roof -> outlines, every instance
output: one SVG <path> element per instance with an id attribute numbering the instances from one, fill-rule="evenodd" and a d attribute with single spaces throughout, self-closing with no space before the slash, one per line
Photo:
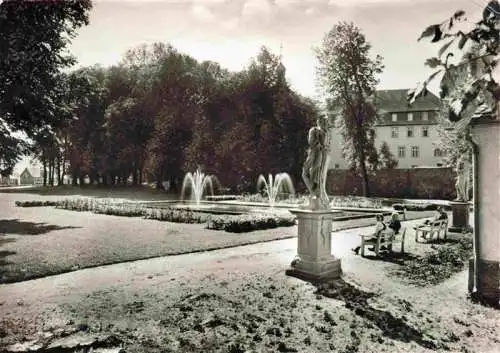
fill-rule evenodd
<path id="1" fill-rule="evenodd" d="M 377 90 L 375 93 L 375 105 L 379 111 L 390 113 L 393 112 L 428 111 L 436 111 L 440 109 L 440 100 L 437 96 L 430 92 L 423 96 L 416 99 L 415 102 L 410 105 L 407 99 L 408 89 L 393 89 L 391 90 Z"/>

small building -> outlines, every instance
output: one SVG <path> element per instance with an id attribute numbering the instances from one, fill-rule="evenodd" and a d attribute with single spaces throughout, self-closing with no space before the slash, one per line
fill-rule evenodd
<path id="1" fill-rule="evenodd" d="M 35 179 L 32 174 L 28 168 L 25 168 L 19 177 L 19 185 L 32 185 L 35 183 Z"/>

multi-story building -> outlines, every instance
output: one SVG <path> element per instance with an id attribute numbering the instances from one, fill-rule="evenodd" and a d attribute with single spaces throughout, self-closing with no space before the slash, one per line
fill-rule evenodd
<path id="1" fill-rule="evenodd" d="M 386 142 L 391 152 L 398 161 L 398 168 L 433 167 L 441 167 L 444 154 L 435 146 L 438 140 L 437 117 L 440 107 L 440 99 L 430 92 L 424 97 L 417 99 L 413 104 L 409 105 L 407 99 L 408 90 L 404 89 L 397 90 L 380 90 L 376 92 L 376 98 L 375 102 L 378 115 L 377 121 L 374 127 L 375 133 L 375 144 L 379 152 L 382 144 Z M 332 129 L 332 152 L 330 156 L 330 169 L 347 169 L 347 164 L 342 155 L 343 140 L 338 129 Z"/>

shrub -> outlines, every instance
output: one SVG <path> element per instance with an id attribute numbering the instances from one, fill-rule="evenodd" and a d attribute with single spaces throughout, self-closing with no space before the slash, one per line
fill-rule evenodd
<path id="1" fill-rule="evenodd" d="M 378 209 L 382 208 L 382 201 L 380 200 L 357 196 L 331 196 L 330 199 L 330 206 L 337 207 L 342 207 L 365 208 L 373 208 Z"/>
<path id="2" fill-rule="evenodd" d="M 404 209 L 408 211 L 433 211 L 437 210 L 438 206 L 437 204 L 410 204 L 412 203 L 405 204 L 407 203 L 403 204 L 398 203 L 392 206 L 394 210 L 401 211 Z"/>
<path id="3" fill-rule="evenodd" d="M 199 212 L 195 212 L 191 210 L 187 209 L 163 208 L 145 208 L 144 218 L 149 219 L 153 219 L 161 221 L 166 221 L 180 223 L 204 223 L 208 221 L 209 215 L 205 213 Z"/>
<path id="4" fill-rule="evenodd" d="M 39 207 L 56 206 L 60 202 L 58 201 L 16 201 L 15 203 L 17 207 Z"/>
<path id="5" fill-rule="evenodd" d="M 209 217 L 207 224 L 207 229 L 222 230 L 234 233 L 248 232 L 256 230 L 261 230 L 274 228 L 284 226 L 290 226 L 295 224 L 295 218 L 292 216 L 287 217 L 281 216 L 258 214 L 248 214 L 244 215 L 235 215 L 213 216 Z"/>
<path id="6" fill-rule="evenodd" d="M 76 198 L 78 199 L 67 199 L 58 203 L 57 208 L 76 211 L 89 211 L 98 214 L 132 217 L 143 217 L 147 219 L 153 219 L 161 221 L 166 221 L 180 223 L 203 223 L 207 221 L 208 215 L 201 213 L 192 211 L 188 209 L 162 208 L 156 208 L 146 207 L 139 203 L 124 202 L 124 200 L 112 199 Z"/>
<path id="7" fill-rule="evenodd" d="M 412 284 L 422 286 L 438 284 L 449 278 L 454 274 L 463 270 L 473 253 L 473 243 L 469 234 L 465 237 L 460 239 L 455 243 L 448 244 L 438 247 L 434 247 L 432 251 L 428 252 L 424 255 L 411 260 L 394 271 L 396 275 L 407 280 Z"/>

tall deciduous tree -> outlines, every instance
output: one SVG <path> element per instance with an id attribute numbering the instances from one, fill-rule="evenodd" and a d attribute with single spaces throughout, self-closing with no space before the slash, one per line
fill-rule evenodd
<path id="1" fill-rule="evenodd" d="M 371 46 L 366 40 L 360 29 L 352 23 L 340 22 L 333 27 L 324 37 L 321 45 L 315 50 L 318 62 L 317 71 L 318 83 L 325 91 L 330 100 L 340 111 L 338 125 L 344 140 L 344 155 L 350 166 L 360 172 L 363 182 L 363 192 L 364 196 L 369 196 L 369 169 L 368 165 L 371 152 L 374 148 L 370 133 L 376 118 L 376 110 L 371 100 L 378 82 L 376 75 L 382 72 L 383 66 L 381 57 L 377 55 L 374 59 L 370 58 L 370 52 Z"/>
<path id="2" fill-rule="evenodd" d="M 4 135 L 0 152 L 0 158 L 7 167 L 17 162 L 24 149 L 19 147 L 24 144 L 11 133 L 21 131 L 32 138 L 43 128 L 59 125 L 64 116 L 61 111 L 64 107 L 60 100 L 61 96 L 58 87 L 61 81 L 61 70 L 74 63 L 74 59 L 65 50 L 79 27 L 88 24 L 88 13 L 92 6 L 90 0 L 54 1 L 27 1 L 8 0 L 0 2 L 0 80 L 2 88 L 0 90 L 0 121 Z M 6 172 L 11 171 L 11 167 L 1 168 Z"/>

